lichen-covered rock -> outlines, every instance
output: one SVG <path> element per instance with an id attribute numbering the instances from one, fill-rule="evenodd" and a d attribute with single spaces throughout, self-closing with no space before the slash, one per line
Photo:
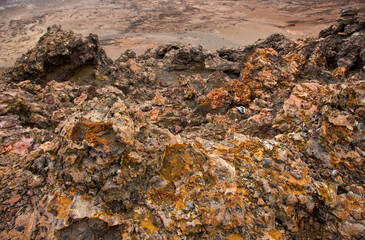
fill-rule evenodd
<path id="1" fill-rule="evenodd" d="M 245 84 L 236 80 L 232 82 L 232 86 L 234 94 L 234 100 L 235 104 L 240 105 L 247 105 L 250 103 L 251 99 L 251 89 Z"/>
<path id="2" fill-rule="evenodd" d="M 273 35 L 265 40 L 244 48 L 207 51 L 200 47 L 166 44 L 137 57 L 132 51 L 127 51 L 114 63 L 108 62 L 94 37 L 85 38 L 53 28 L 40 40 L 39 45 L 25 56 L 37 56 L 35 63 L 52 62 L 55 71 L 78 73 L 72 77 L 49 79 L 46 70 L 33 70 L 31 62 L 22 58 L 2 79 L 0 86 L 0 214 L 3 220 L 0 224 L 0 239 L 255 239 L 365 239 L 364 215 L 365 203 L 364 176 L 365 143 L 365 97 L 363 35 L 364 31 L 363 14 L 356 9 L 350 7 L 343 10 L 337 24 L 320 33 L 320 39 L 306 39 L 293 42 L 280 35 Z M 57 46 L 56 55 L 63 66 L 56 65 L 48 48 Z M 98 71 L 85 65 L 101 66 Z"/>
<path id="3" fill-rule="evenodd" d="M 245 68 L 241 73 L 242 79 L 251 89 L 253 94 L 257 97 L 261 95 L 264 92 L 270 91 L 273 92 L 278 91 L 278 89 L 289 88 L 291 87 L 292 82 L 294 82 L 297 74 L 299 73 L 300 67 L 303 63 L 302 57 L 295 54 L 281 56 L 273 49 L 268 48 L 264 49 L 258 48 L 251 56 L 248 62 L 246 63 Z"/>

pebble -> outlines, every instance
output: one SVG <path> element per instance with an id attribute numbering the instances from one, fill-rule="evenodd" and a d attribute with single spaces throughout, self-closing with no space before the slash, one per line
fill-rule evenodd
<path id="1" fill-rule="evenodd" d="M 246 108 L 242 106 L 238 106 L 240 107 L 237 107 L 237 111 L 241 114 L 245 114 L 246 112 Z"/>

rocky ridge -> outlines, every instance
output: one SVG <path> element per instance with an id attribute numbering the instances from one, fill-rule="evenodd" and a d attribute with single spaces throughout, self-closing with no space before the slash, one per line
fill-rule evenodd
<path id="1" fill-rule="evenodd" d="M 17 61 L 15 65 L 4 73 L 0 85 L 0 191 L 1 239 L 363 239 L 365 235 L 365 193 L 364 189 L 365 127 L 365 16 L 354 7 L 343 8 L 338 23 L 321 32 L 318 39 L 300 39 L 292 41 L 279 34 L 250 46 L 237 49 L 227 48 L 211 51 L 189 45 L 173 44 L 164 45 L 138 56 L 132 51 L 127 51 L 112 63 L 106 55 L 94 34 L 87 37 L 63 30 L 58 26 L 51 26 L 35 47 Z"/>

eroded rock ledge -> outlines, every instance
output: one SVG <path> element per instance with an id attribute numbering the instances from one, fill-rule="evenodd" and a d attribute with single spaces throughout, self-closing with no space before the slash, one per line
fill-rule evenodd
<path id="1" fill-rule="evenodd" d="M 196 47 L 174 44 L 164 45 L 138 56 L 132 51 L 126 51 L 115 63 L 108 59 L 95 36 L 83 37 L 53 25 L 37 44 L 2 76 L 0 98 L 0 194 L 0 239 L 365 239 L 365 192 L 364 188 L 365 128 L 365 17 L 354 8 L 348 7 L 342 11 L 337 24 L 321 32 L 319 38 L 291 41 L 280 35 L 274 35 L 257 44 L 239 49 L 221 49 L 215 52 Z"/>

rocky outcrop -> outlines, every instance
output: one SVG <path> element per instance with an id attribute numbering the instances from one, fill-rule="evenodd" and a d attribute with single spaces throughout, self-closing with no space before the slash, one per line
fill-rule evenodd
<path id="1" fill-rule="evenodd" d="M 17 60 L 14 67 L 8 72 L 8 77 L 12 80 L 10 81 L 18 82 L 26 80 L 30 80 L 31 82 L 43 85 L 49 81 L 53 80 L 58 81 L 64 81 L 77 74 L 77 72 L 82 70 L 81 68 L 89 65 L 96 68 L 104 67 L 113 62 L 106 56 L 105 52 L 101 47 L 97 35 L 91 34 L 87 37 L 72 32 L 63 31 L 60 26 L 55 25 L 48 28 L 46 34 L 41 37 L 35 47 L 27 52 L 27 53 Z"/>
<path id="2" fill-rule="evenodd" d="M 357 73 L 361 75 L 361 78 L 364 78 L 365 71 L 363 67 L 365 63 L 364 59 L 365 35 L 364 29 L 365 25 L 364 15 L 359 15 L 357 14 L 359 10 L 353 7 L 347 7 L 341 11 L 341 16 L 337 20 L 337 24 L 333 25 L 327 29 L 321 31 L 319 35 L 320 39 L 307 46 L 306 50 L 307 54 L 305 54 L 308 60 L 303 73 L 308 74 L 314 78 L 324 78 L 328 81 L 335 81 L 332 79 L 341 79 L 350 75 Z"/>
<path id="3" fill-rule="evenodd" d="M 337 25 L 321 32 L 320 38 L 291 41 L 280 35 L 274 35 L 254 45 L 239 49 L 221 49 L 215 52 L 198 47 L 169 44 L 147 52 L 140 56 L 129 50 L 113 63 L 108 60 L 95 37 L 84 38 L 52 27 L 35 47 L 2 77 L 0 96 L 0 211 L 3 220 L 0 224 L 0 239 L 363 239 L 365 235 L 364 215 L 365 201 L 364 180 L 365 138 L 365 88 L 363 52 L 364 16 L 353 8 L 343 9 Z M 55 72 L 61 71 L 63 77 L 49 78 L 48 68 L 32 68 L 51 63 Z"/>

